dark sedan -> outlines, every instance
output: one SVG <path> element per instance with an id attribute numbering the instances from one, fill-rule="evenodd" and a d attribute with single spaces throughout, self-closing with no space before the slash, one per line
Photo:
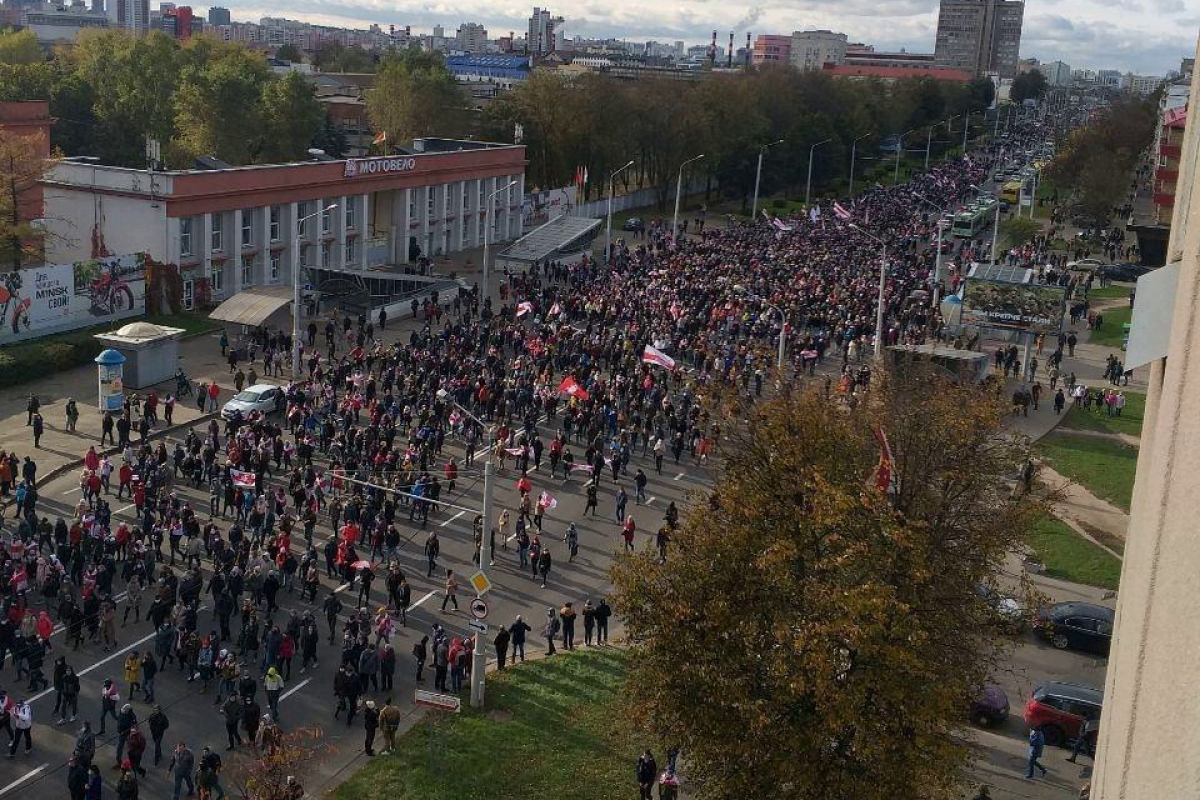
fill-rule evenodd
<path id="1" fill-rule="evenodd" d="M 1003 723 L 1009 714 L 1009 701 L 1006 694 L 1001 687 L 994 684 L 986 684 L 972 703 L 969 714 L 971 721 L 978 726 L 986 728 L 995 727 Z"/>
<path id="2" fill-rule="evenodd" d="M 1058 649 L 1071 649 L 1107 655 L 1111 642 L 1115 612 L 1108 607 L 1082 602 L 1068 602 L 1045 607 L 1039 610 L 1033 626 L 1036 635 Z"/>
<path id="3" fill-rule="evenodd" d="M 1117 264 L 1110 264 L 1102 266 L 1099 271 L 1104 277 L 1114 281 L 1133 282 L 1154 269 L 1153 267 L 1132 263 L 1121 263 Z"/>

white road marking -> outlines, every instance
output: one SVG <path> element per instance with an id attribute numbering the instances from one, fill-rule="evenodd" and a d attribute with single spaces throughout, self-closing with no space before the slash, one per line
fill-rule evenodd
<path id="1" fill-rule="evenodd" d="M 680 472 L 682 473 L 677 474 L 673 480 L 678 481 L 682 479 L 685 475 L 687 473 Z"/>
<path id="2" fill-rule="evenodd" d="M 130 509 L 135 507 L 135 503 L 131 503 L 115 512 L 117 514 L 122 514 Z"/>
<path id="3" fill-rule="evenodd" d="M 429 592 L 409 607 L 409 610 L 413 609 L 421 605 L 432 597 L 437 594 L 437 590 L 432 590 Z"/>
<path id="4" fill-rule="evenodd" d="M 653 496 L 649 497 L 645 504 L 648 505 L 653 504 L 657 498 L 655 497 L 657 496 Z"/>
<path id="5" fill-rule="evenodd" d="M 0 789 L 0 796 L 3 796 L 44 770 L 50 765 L 46 763 L 28 772 L 8 785 Z"/>
<path id="6" fill-rule="evenodd" d="M 465 514 L 467 512 L 461 510 L 456 514 L 449 518 L 440 524 L 440 527 L 445 527 Z"/>
<path id="7" fill-rule="evenodd" d="M 334 594 L 342 592 L 349 588 L 353 583 L 346 583 L 341 585 L 336 589 L 334 590 Z"/>
<path id="8" fill-rule="evenodd" d="M 285 692 L 280 696 L 280 700 L 287 699 L 289 696 L 298 691 L 310 682 L 313 678 L 307 678 L 295 686 Z"/>

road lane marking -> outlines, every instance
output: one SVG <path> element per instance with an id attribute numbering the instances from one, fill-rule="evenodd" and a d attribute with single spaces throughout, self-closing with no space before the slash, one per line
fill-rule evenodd
<path id="1" fill-rule="evenodd" d="M 645 503 L 645 505 L 649 505 L 654 503 L 657 498 L 655 497 L 657 496 L 651 496 Z"/>
<path id="2" fill-rule="evenodd" d="M 0 789 L 0 796 L 3 796 L 33 777 L 49 767 L 48 763 L 40 766 L 28 772 L 8 785 Z"/>
<path id="3" fill-rule="evenodd" d="M 344 583 L 334 590 L 335 594 L 342 592 L 349 588 L 353 583 Z"/>
<path id="4" fill-rule="evenodd" d="M 425 595 L 416 602 L 409 607 L 409 610 L 413 609 L 421 605 L 432 597 L 437 594 L 437 590 L 431 590 Z"/>
<path id="5" fill-rule="evenodd" d="M 687 474 L 682 472 L 675 476 L 674 481 L 678 481 L 682 479 Z"/>
<path id="6" fill-rule="evenodd" d="M 449 518 L 440 524 L 440 527 L 445 527 L 465 514 L 467 512 L 461 510 L 456 514 Z"/>
<path id="7" fill-rule="evenodd" d="M 294 693 L 298 691 L 310 682 L 313 678 L 307 678 L 281 695 L 280 700 L 284 700 Z"/>

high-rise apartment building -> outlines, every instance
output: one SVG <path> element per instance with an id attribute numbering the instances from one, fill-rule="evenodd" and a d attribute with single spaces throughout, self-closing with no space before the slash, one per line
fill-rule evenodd
<path id="1" fill-rule="evenodd" d="M 208 23 L 213 26 L 224 25 L 231 25 L 231 16 L 230 11 L 226 8 L 217 6 L 208 8 Z"/>
<path id="2" fill-rule="evenodd" d="M 478 23 L 469 22 L 460 25 L 456 33 L 455 48 L 466 53 L 476 54 L 485 52 L 487 47 L 488 35 L 486 28 Z"/>
<path id="3" fill-rule="evenodd" d="M 532 55 L 544 55 L 554 52 L 558 49 L 559 40 L 562 35 L 562 26 L 564 21 L 562 17 L 554 17 L 549 10 L 535 7 L 528 21 L 528 29 L 526 43 L 528 53 Z"/>
<path id="4" fill-rule="evenodd" d="M 938 65 L 961 70 L 977 76 L 994 73 L 1003 78 L 1011 78 L 1017 74 L 1024 6 L 1023 0 L 941 0 L 935 48 L 935 58 Z"/>
<path id="5" fill-rule="evenodd" d="M 837 33 L 826 30 L 793 32 L 789 56 L 791 64 L 801 70 L 821 70 L 826 63 L 841 65 L 845 60 L 847 45 L 847 36 L 843 33 Z"/>
<path id="6" fill-rule="evenodd" d="M 150 15 L 149 0 L 108 0 L 108 11 L 114 26 L 138 33 L 144 33 L 149 29 L 150 21 Z"/>

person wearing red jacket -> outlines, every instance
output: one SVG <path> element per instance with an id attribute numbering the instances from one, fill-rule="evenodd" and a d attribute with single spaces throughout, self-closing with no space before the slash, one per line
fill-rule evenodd
<path id="1" fill-rule="evenodd" d="M 123 495 L 127 492 L 131 498 L 133 494 L 132 484 L 133 468 L 129 463 L 123 463 L 118 471 L 118 479 L 119 483 L 117 499 L 122 499 Z"/>

